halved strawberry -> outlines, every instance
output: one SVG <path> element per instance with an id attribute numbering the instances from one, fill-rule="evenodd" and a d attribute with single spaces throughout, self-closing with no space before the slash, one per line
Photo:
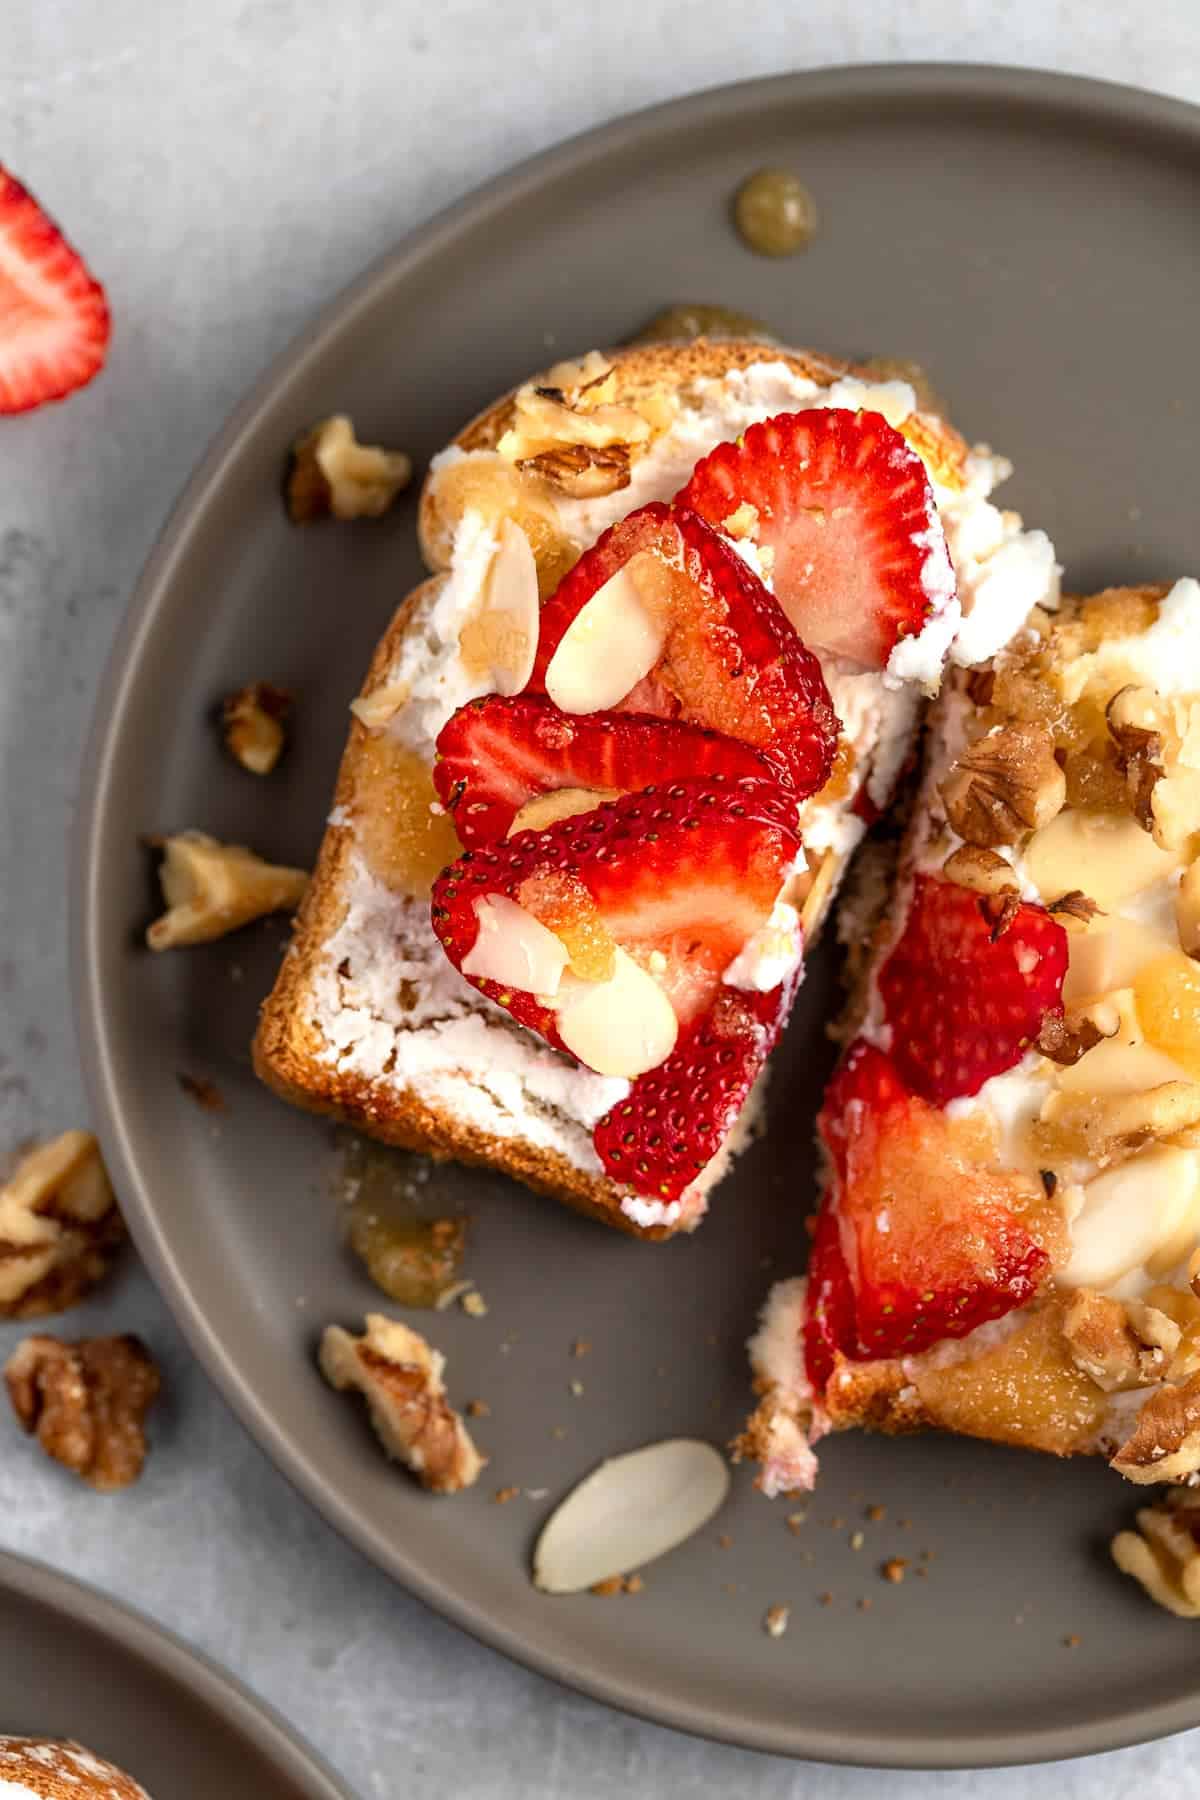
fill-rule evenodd
<path id="1" fill-rule="evenodd" d="M 475 946 L 490 897 L 499 896 L 532 913 L 566 945 L 582 942 L 588 955 L 614 944 L 654 979 L 678 1020 L 676 1042 L 663 1061 L 635 1077 L 628 1100 L 599 1122 L 594 1136 L 605 1167 L 641 1192 L 672 1200 L 678 1195 L 719 1146 L 782 1022 L 793 981 L 761 994 L 726 988 L 722 975 L 747 942 L 766 922 L 799 851 L 793 796 L 775 780 L 714 776 L 624 796 L 581 814 L 462 855 L 435 882 L 430 916 L 449 959 L 461 969 Z M 474 986 L 557 1047 L 571 1052 L 559 1031 L 559 1012 L 546 997 L 468 973 Z"/>
<path id="2" fill-rule="evenodd" d="M 781 606 L 807 645 L 848 658 L 865 668 L 883 668 L 899 640 L 917 633 L 955 600 L 955 579 L 926 468 L 898 431 L 876 412 L 817 407 L 755 423 L 738 440 L 720 445 L 698 464 L 676 501 L 719 527 L 743 506 L 758 514 L 750 535 L 759 548 L 773 551 L 773 588 Z"/>
<path id="3" fill-rule="evenodd" d="M 1048 1014 L 1061 1014 L 1069 945 L 1064 927 L 1039 905 L 1023 903 L 994 923 L 992 904 L 971 891 L 924 873 L 916 877 L 910 908 L 901 937 L 880 972 L 877 983 L 891 1029 L 896 1067 L 910 1087 L 936 1105 L 977 1092 L 987 1079 L 1018 1063 Z"/>
<path id="4" fill-rule="evenodd" d="M 913 1354 L 945 1338 L 957 1338 L 1029 1302 L 1049 1267 L 1049 1256 L 1022 1215 L 1033 1216 L 1043 1199 L 1036 1181 L 994 1165 L 994 1148 L 978 1121 L 952 1119 L 906 1089 L 891 1058 L 861 1039 L 848 1052 L 829 1086 L 818 1125 L 835 1170 L 825 1214 L 836 1219 L 844 1279 L 827 1224 L 818 1224 L 818 1283 L 811 1287 L 806 1341 L 814 1380 L 827 1381 L 833 1348 L 858 1359 Z M 853 1338 L 846 1315 L 847 1283 L 853 1302 Z M 814 1307 L 824 1303 L 824 1321 L 818 1321 Z"/>
<path id="5" fill-rule="evenodd" d="M 788 769 L 740 741 L 682 722 L 629 713 L 564 714 L 544 696 L 530 694 L 511 697 L 491 696 L 468 703 L 452 717 L 439 735 L 433 776 L 438 796 L 453 816 L 458 835 L 467 848 L 506 836 L 519 809 L 534 796 L 567 788 L 632 792 L 679 778 L 758 776 L 791 786 Z"/>
<path id="6" fill-rule="evenodd" d="M 644 679 L 614 705 L 639 712 L 677 718 L 718 731 L 770 753 L 789 768 L 800 799 L 818 790 L 829 775 L 839 727 L 818 661 L 803 644 L 766 587 L 720 535 L 686 510 L 653 503 L 637 510 L 608 530 L 580 559 L 542 609 L 537 657 L 527 692 L 546 692 L 547 673 L 570 625 L 599 590 L 637 557 L 648 557 L 657 582 L 648 602 L 660 610 L 666 634 L 660 657 Z"/>
<path id="7" fill-rule="evenodd" d="M 0 166 L 0 414 L 17 413 L 63 397 L 93 379 L 105 361 L 111 326 L 105 294 L 82 260 L 24 186 Z"/>
<path id="8" fill-rule="evenodd" d="M 681 1037 L 673 1053 L 659 1066 L 637 1077 L 627 1098 L 609 1111 L 595 1126 L 594 1143 L 604 1168 L 615 1180 L 626 1182 L 639 1194 L 669 1201 L 677 1199 L 719 1150 L 786 1023 L 797 983 L 798 968 L 786 982 L 764 994 L 720 987 L 710 1007 Z"/>

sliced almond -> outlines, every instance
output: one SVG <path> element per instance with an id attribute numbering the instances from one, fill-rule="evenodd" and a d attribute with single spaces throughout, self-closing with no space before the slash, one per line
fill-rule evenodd
<path id="1" fill-rule="evenodd" d="M 662 654 L 668 630 L 667 608 L 657 601 L 663 570 L 651 552 L 640 552 L 599 588 L 578 613 L 563 636 L 546 670 L 546 693 L 564 713 L 585 714 L 615 706 L 652 670 Z"/>
<path id="2" fill-rule="evenodd" d="M 605 1462 L 579 1483 L 553 1513 L 537 1541 L 533 1562 L 534 1584 L 546 1593 L 582 1593 L 596 1583 L 641 1567 L 678 1546 L 705 1526 L 723 1504 L 731 1481 L 725 1461 L 709 1444 L 689 1439 L 669 1439 Z"/>
<path id="3" fill-rule="evenodd" d="M 1085 1184 L 1083 1208 L 1071 1223 L 1072 1254 L 1058 1279 L 1068 1287 L 1086 1286 L 1102 1291 L 1152 1259 L 1160 1246 L 1176 1239 L 1196 1212 L 1200 1191 L 1200 1164 L 1193 1152 L 1166 1147 L 1148 1150 Z"/>
<path id="4" fill-rule="evenodd" d="M 523 690 L 533 670 L 539 627 L 539 594 L 537 564 L 528 537 L 518 525 L 506 517 L 498 527 L 498 546 L 491 560 L 478 605 L 460 632 L 460 651 L 469 674 L 489 679 L 494 692 L 508 697 Z"/>
<path id="5" fill-rule="evenodd" d="M 617 945 L 613 976 L 602 982 L 583 982 L 572 976 L 563 981 L 556 1024 L 564 1044 L 579 1060 L 599 1074 L 630 1079 L 660 1065 L 674 1048 L 678 1031 L 676 1014 L 665 992 L 650 974 Z"/>
<path id="6" fill-rule="evenodd" d="M 1166 1054 L 1144 1041 L 1130 1041 L 1123 1033 L 1119 1032 L 1093 1048 L 1073 1066 L 1059 1069 L 1057 1086 L 1064 1092 L 1104 1096 L 1137 1093 L 1155 1088 L 1165 1083 L 1187 1080 L 1186 1072 Z"/>
<path id="7" fill-rule="evenodd" d="M 1189 867 L 1183 877 L 1175 896 L 1175 913 L 1180 946 L 1189 957 L 1200 959 L 1200 859 L 1196 859 Z"/>
<path id="8" fill-rule="evenodd" d="M 350 710 L 366 728 L 373 731 L 383 729 L 407 702 L 411 692 L 410 684 L 403 681 L 385 684 L 372 690 L 368 695 L 358 697 L 350 703 Z"/>
<path id="9" fill-rule="evenodd" d="M 474 909 L 479 927 L 477 939 L 461 965 L 463 973 L 539 995 L 554 996 L 558 991 L 569 956 L 565 944 L 530 912 L 507 896 L 492 894 L 475 900 Z"/>
<path id="10" fill-rule="evenodd" d="M 561 819 L 579 815 L 617 797 L 617 790 L 606 789 L 596 790 L 572 787 L 559 789 L 537 796 L 526 802 L 517 812 L 507 834 L 510 837 L 523 830 L 543 830 Z"/>
<path id="11" fill-rule="evenodd" d="M 1180 856 L 1160 849 L 1132 817 L 1067 809 L 1032 836 L 1024 850 L 1024 866 L 1044 903 L 1080 887 L 1106 913 L 1179 867 Z"/>
<path id="12" fill-rule="evenodd" d="M 1068 969 L 1063 988 L 1063 1002 L 1069 1007 L 1113 991 L 1130 987 L 1144 967 L 1174 948 L 1171 937 L 1153 926 L 1113 914 L 1094 919 L 1085 931 L 1071 930 L 1068 944 Z"/>

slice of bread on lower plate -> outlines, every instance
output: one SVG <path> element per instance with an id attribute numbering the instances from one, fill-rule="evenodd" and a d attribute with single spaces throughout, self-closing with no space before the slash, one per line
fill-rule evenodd
<path id="1" fill-rule="evenodd" d="M 844 731 L 832 777 L 800 814 L 806 857 L 802 888 L 804 944 L 810 947 L 867 822 L 886 806 L 947 651 L 960 664 L 979 662 L 1005 642 L 1035 604 L 1054 604 L 1058 574 L 1050 541 L 987 498 L 1009 466 L 986 448 L 971 450 L 944 419 L 919 408 L 912 387 L 824 356 L 743 341 L 701 341 L 678 345 L 648 344 L 558 365 L 477 417 L 432 464 L 420 502 L 420 541 L 432 575 L 403 603 L 375 653 L 359 697 L 315 874 L 275 988 L 263 1007 L 254 1049 L 258 1074 L 284 1098 L 400 1146 L 495 1168 L 614 1227 L 656 1240 L 694 1227 L 754 1119 L 761 1083 L 718 1154 L 680 1199 L 664 1204 L 609 1179 L 592 1144 L 593 1126 L 624 1093 L 626 1085 L 573 1063 L 490 1003 L 446 961 L 430 926 L 428 893 L 434 875 L 460 851 L 450 818 L 437 807 L 430 774 L 438 732 L 455 709 L 494 687 L 480 601 L 507 531 L 520 526 L 535 555 L 542 599 L 603 530 L 639 505 L 674 496 L 700 458 L 760 419 L 817 405 L 875 410 L 898 427 L 926 464 L 956 569 L 962 614 L 897 646 L 886 671 L 864 673 L 828 656 L 822 665 Z"/>
<path id="2" fill-rule="evenodd" d="M 1168 586 L 1111 589 L 1042 614 L 987 666 L 952 674 L 930 714 L 925 768 L 906 839 L 850 1009 L 847 1051 L 821 1115 L 826 1181 L 809 1274 L 777 1285 L 750 1351 L 762 1399 L 741 1443 L 768 1494 L 811 1488 L 817 1469 L 812 1446 L 829 1431 L 862 1426 L 897 1433 L 930 1427 L 1060 1455 L 1101 1454 L 1134 1483 L 1194 1481 L 1200 1471 L 1200 926 L 1200 584 L 1189 578 Z M 886 1166 L 887 1245 L 872 1234 Z M 890 1305 L 881 1322 L 873 1296 L 885 1267 Z M 854 1069 L 855 1117 L 847 1126 L 847 1071 Z"/>

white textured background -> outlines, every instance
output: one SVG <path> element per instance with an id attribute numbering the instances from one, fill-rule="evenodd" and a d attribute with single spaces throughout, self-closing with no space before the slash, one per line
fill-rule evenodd
<path id="1" fill-rule="evenodd" d="M 0 0 L 0 158 L 27 179 L 103 273 L 120 329 L 105 379 L 68 405 L 0 428 L 0 1148 L 82 1117 L 66 982 L 66 840 L 91 695 L 115 624 L 152 537 L 197 456 L 248 383 L 316 308 L 415 222 L 507 164 L 616 113 L 717 82 L 829 62 L 926 58 L 1022 62 L 1119 79 L 1200 101 L 1200 7 L 1192 0 L 1140 15 L 1090 0 L 877 0 L 703 7 L 670 0 L 431 0 Z M 80 1326 L 141 1330 L 164 1355 L 169 1395 L 145 1480 L 117 1501 L 98 1501 L 0 1430 L 0 1545 L 45 1557 L 140 1605 L 233 1668 L 314 1739 L 362 1796 L 591 1798 L 620 1791 L 683 1800 L 873 1800 L 881 1785 L 896 1800 L 925 1800 L 935 1778 L 808 1768 L 702 1744 L 604 1711 L 498 1659 L 377 1576 L 297 1499 L 244 1436 L 188 1355 L 133 1259 Z M 1162 1800 L 1193 1792 L 1200 1734 L 1082 1764 L 936 1778 L 947 1800 L 1094 1800 L 1117 1793 Z M 18 1333 L 0 1328 L 0 1357 Z"/>

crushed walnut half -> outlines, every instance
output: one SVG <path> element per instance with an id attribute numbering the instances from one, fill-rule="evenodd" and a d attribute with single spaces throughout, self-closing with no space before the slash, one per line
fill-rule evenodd
<path id="1" fill-rule="evenodd" d="M 1033 1151 L 1050 1167 L 1065 1156 L 1083 1157 L 1103 1167 L 1126 1159 L 1152 1140 L 1163 1142 L 1200 1125 L 1200 1083 L 1172 1080 L 1141 1091 L 1092 1094 L 1058 1091 L 1048 1096 L 1032 1129 Z"/>
<path id="2" fill-rule="evenodd" d="M 640 395 L 629 404 L 615 402 L 616 378 L 611 364 L 599 352 L 591 352 L 579 363 L 560 363 L 549 371 L 542 383 L 525 383 L 513 397 L 511 417 L 497 444 L 497 452 L 525 474 L 537 477 L 571 498 L 588 498 L 613 493 L 629 484 L 631 464 L 673 416 L 673 403 L 664 390 Z"/>
<path id="3" fill-rule="evenodd" d="M 1148 832 L 1154 831 L 1153 795 L 1155 787 L 1164 774 L 1162 732 L 1156 728 L 1157 695 L 1154 690 L 1140 689 L 1130 685 L 1118 691 L 1108 702 L 1105 713 L 1108 730 L 1113 741 L 1115 766 L 1124 779 L 1131 809 L 1139 824 Z"/>
<path id="4" fill-rule="evenodd" d="M 3 1375 L 13 1409 L 25 1432 L 35 1436 L 45 1453 L 74 1472 L 97 1491 L 113 1491 L 132 1484 L 140 1475 L 147 1452 L 144 1419 L 160 1390 L 160 1377 L 152 1356 L 140 1339 L 130 1335 L 97 1338 L 68 1343 L 48 1335 L 33 1335 L 21 1341 L 4 1366 Z"/>
<path id="5" fill-rule="evenodd" d="M 1118 1569 L 1138 1580 L 1153 1601 L 1180 1618 L 1200 1619 L 1200 1494 L 1190 1488 L 1173 1487 L 1157 1505 L 1139 1509 L 1136 1515 L 1137 1529 L 1118 1532 L 1111 1542 L 1111 1554 Z"/>
<path id="6" fill-rule="evenodd" d="M 1012 865 L 995 851 L 966 842 L 950 854 L 943 865 L 943 873 L 948 880 L 955 884 L 985 895 L 1020 894 Z"/>
<path id="7" fill-rule="evenodd" d="M 222 709 L 223 740 L 228 751 L 244 769 L 257 775 L 267 775 L 275 768 L 286 745 L 286 721 L 291 708 L 291 695 L 267 682 L 255 682 L 226 697 Z"/>
<path id="8" fill-rule="evenodd" d="M 339 1326 L 327 1326 L 322 1338 L 319 1360 L 324 1377 L 336 1390 L 358 1389 L 366 1399 L 371 1421 L 388 1455 L 408 1467 L 427 1490 L 449 1495 L 472 1485 L 485 1465 L 459 1415 L 447 1401 L 443 1380 L 444 1358 L 415 1331 L 380 1314 L 368 1314 L 364 1336 L 356 1337 Z"/>
<path id="9" fill-rule="evenodd" d="M 992 849 L 1013 843 L 1025 833 L 1045 827 L 1061 811 L 1067 794 L 1064 774 L 1055 758 L 1051 733 L 1038 724 L 1024 722 L 1000 726 L 975 742 L 960 757 L 940 789 L 950 825 L 970 845 Z"/>
<path id="10" fill-rule="evenodd" d="M 1164 1384 L 1152 1392 L 1139 1411 L 1133 1432 L 1112 1458 L 1109 1466 L 1138 1484 L 1186 1480 L 1200 1470 L 1200 1373 L 1179 1384 Z"/>
<path id="11" fill-rule="evenodd" d="M 246 847 L 224 844 L 200 831 L 187 831 L 152 842 L 164 852 L 159 878 L 168 910 L 148 927 L 145 940 L 154 951 L 215 940 L 252 921 L 276 911 L 293 910 L 303 898 L 309 879 L 305 871 L 269 864 Z"/>
<path id="12" fill-rule="evenodd" d="M 1181 1328 L 1157 1308 L 1138 1302 L 1124 1303 L 1083 1287 L 1074 1293 L 1063 1316 L 1062 1328 L 1072 1363 L 1105 1392 L 1125 1391 L 1160 1381 L 1181 1342 Z"/>
<path id="13" fill-rule="evenodd" d="M 127 1233 L 94 1135 L 73 1129 L 29 1152 L 0 1189 L 0 1317 L 22 1319 L 65 1310 L 79 1302 L 101 1280 Z"/>
<path id="14" fill-rule="evenodd" d="M 285 484 L 286 509 L 293 523 L 302 525 L 330 515 L 344 521 L 383 515 L 412 478 L 412 461 L 406 454 L 358 444 L 351 419 L 344 415 L 333 415 L 297 439 L 291 453 Z"/>

